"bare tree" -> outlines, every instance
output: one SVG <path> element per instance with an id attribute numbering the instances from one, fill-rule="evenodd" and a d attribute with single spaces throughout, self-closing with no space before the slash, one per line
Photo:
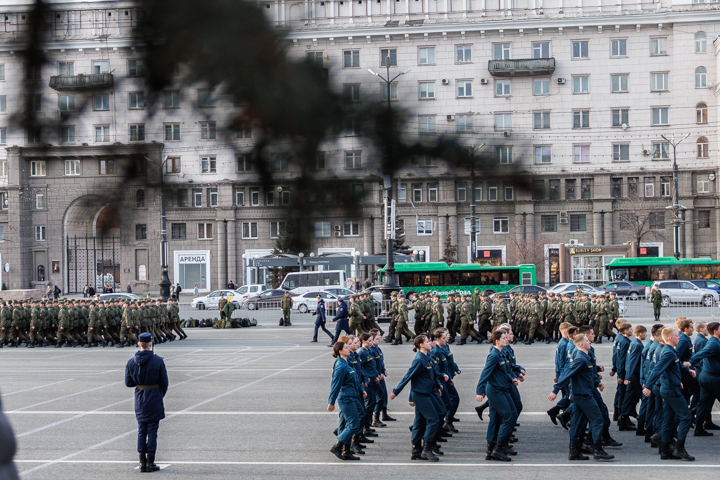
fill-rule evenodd
<path id="1" fill-rule="evenodd" d="M 518 235 L 509 236 L 510 240 L 508 244 L 509 250 L 509 263 L 513 265 L 528 264 L 536 265 L 536 274 L 537 278 L 544 278 L 545 259 L 544 242 L 537 238 L 527 239 Z"/>
<path id="2" fill-rule="evenodd" d="M 655 202 L 643 198 L 636 195 L 632 195 L 624 199 L 618 200 L 619 222 L 619 236 L 635 243 L 638 250 L 641 243 L 652 239 L 655 240 L 666 241 L 665 230 L 666 225 L 671 226 L 672 222 L 668 221 L 668 216 L 672 217 L 672 212 L 669 212 Z"/>

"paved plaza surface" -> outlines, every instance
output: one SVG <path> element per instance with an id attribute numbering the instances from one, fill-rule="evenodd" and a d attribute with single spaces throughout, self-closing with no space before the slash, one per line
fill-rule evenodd
<path id="1" fill-rule="evenodd" d="M 610 433 L 625 446 L 607 450 L 617 457 L 613 462 L 567 462 L 568 432 L 551 424 L 545 412 L 552 404 L 547 399 L 554 377 L 554 345 L 515 346 L 519 364 L 527 369 L 527 379 L 520 387 L 524 408 L 515 446 L 519 453 L 510 464 L 484 461 L 486 421 L 481 423 L 474 412 L 476 384 L 488 352 L 488 344 L 451 347 L 462 373 L 455 381 L 461 396 L 459 433 L 442 446 L 446 453 L 438 463 L 410 461 L 410 433 L 413 411 L 407 402 L 408 387 L 390 406 L 390 412 L 398 421 L 389 423 L 359 462 L 340 462 L 328 450 L 335 440 L 331 432 L 337 426 L 337 414 L 326 411 L 333 360 L 323 332 L 318 343 L 311 343 L 313 316 L 293 315 L 293 327 L 278 327 L 273 313 L 268 312 L 258 327 L 227 330 L 187 329 L 189 339 L 156 346 L 156 352 L 165 358 L 171 385 L 165 400 L 167 418 L 160 423 L 157 462 L 164 468 L 153 475 L 168 479 L 303 478 L 375 478 L 382 477 L 403 478 L 437 475 L 447 478 L 574 478 L 599 474 L 609 478 L 675 478 L 679 475 L 720 475 L 720 434 L 707 438 L 688 437 L 687 447 L 696 462 L 664 461 L 635 432 L 618 432 L 614 425 Z M 127 348 L 19 348 L 0 349 L 0 383 L 3 405 L 18 438 L 17 467 L 26 479 L 114 479 L 137 478 L 136 427 L 133 409 L 133 390 L 124 386 L 124 366 L 136 349 Z M 388 388 L 394 387 L 406 371 L 414 356 L 411 345 L 382 345 L 389 374 Z M 610 369 L 611 343 L 595 346 L 601 363 Z M 606 375 L 605 401 L 611 406 L 615 380 Z"/>

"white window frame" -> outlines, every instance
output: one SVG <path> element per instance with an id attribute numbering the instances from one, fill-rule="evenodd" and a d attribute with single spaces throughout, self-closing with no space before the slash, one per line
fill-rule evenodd
<path id="1" fill-rule="evenodd" d="M 707 68 L 703 66 L 700 66 L 695 69 L 695 89 L 703 89 L 708 87 L 707 79 Z"/>
<path id="2" fill-rule="evenodd" d="M 332 226 L 330 221 L 314 221 L 314 228 L 315 238 L 327 238 L 331 236 L 332 232 Z"/>
<path id="3" fill-rule="evenodd" d="M 145 99 L 143 91 L 136 91 L 134 92 L 128 92 L 128 109 L 145 109 Z"/>
<path id="4" fill-rule="evenodd" d="M 499 187 L 497 182 L 488 182 L 488 201 L 499 201 L 498 192 Z"/>
<path id="5" fill-rule="evenodd" d="M 456 98 L 472 98 L 473 96 L 472 84 L 472 80 L 463 79 L 465 80 L 456 80 Z"/>
<path id="6" fill-rule="evenodd" d="M 671 177 L 667 176 L 661 176 L 660 179 L 660 187 L 661 185 L 660 196 L 663 197 L 670 197 L 671 195 L 671 181 L 672 181 Z"/>
<path id="7" fill-rule="evenodd" d="M 573 94 L 578 95 L 589 94 L 589 75 L 580 75 L 572 77 L 573 83 Z"/>
<path id="8" fill-rule="evenodd" d="M 473 114 L 461 114 L 456 116 L 456 124 L 457 132 L 474 132 L 474 127 L 473 125 L 474 121 Z"/>
<path id="9" fill-rule="evenodd" d="M 572 60 L 583 59 L 589 59 L 589 41 L 585 40 L 577 40 L 572 42 Z"/>
<path id="10" fill-rule="evenodd" d="M 573 146 L 573 163 L 590 163 L 591 159 L 590 148 L 590 144 L 577 144 Z"/>
<path id="11" fill-rule="evenodd" d="M 464 44 L 462 45 L 456 45 L 455 51 L 456 55 L 456 63 L 468 63 L 472 62 L 472 44 Z"/>
<path id="12" fill-rule="evenodd" d="M 550 58 L 550 42 L 532 42 L 532 59 L 546 58 Z"/>
<path id="13" fill-rule="evenodd" d="M 496 147 L 496 152 L 499 165 L 500 164 L 513 164 L 513 147 L 508 145 L 502 145 Z"/>
<path id="14" fill-rule="evenodd" d="M 343 223 L 343 237 L 355 237 L 359 236 L 359 221 L 355 220 L 344 220 Z"/>
<path id="15" fill-rule="evenodd" d="M 244 206 L 245 193 L 244 188 L 240 188 L 240 189 L 235 190 L 235 206 Z"/>
<path id="16" fill-rule="evenodd" d="M 438 188 L 438 183 L 434 182 L 427 184 L 428 188 L 428 202 L 432 202 L 435 203 L 439 201 Z"/>
<path id="17" fill-rule="evenodd" d="M 1 127 L 0 130 L 0 144 L 5 145 L 3 144 L 7 144 L 7 128 L 5 127 Z"/>
<path id="18" fill-rule="evenodd" d="M 511 43 L 494 43 L 492 46 L 492 50 L 493 60 L 507 60 L 511 59 Z"/>
<path id="19" fill-rule="evenodd" d="M 465 218 L 464 219 L 464 235 L 471 235 L 472 217 L 467 217 Z M 476 233 L 480 235 L 481 229 L 481 223 L 480 218 L 476 216 L 475 219 Z"/>
<path id="20" fill-rule="evenodd" d="M 109 73 L 109 61 L 104 61 L 100 60 L 102 61 L 93 61 L 93 74 L 102 74 Z"/>
<path id="21" fill-rule="evenodd" d="M 644 197 L 647 198 L 652 198 L 655 196 L 654 193 L 654 177 L 645 177 L 643 181 L 644 189 Z"/>
<path id="22" fill-rule="evenodd" d="M 45 198 L 45 194 L 43 191 L 39 190 L 35 192 L 35 210 L 44 210 L 46 205 Z"/>
<path id="23" fill-rule="evenodd" d="M 550 94 L 550 78 L 534 78 L 533 81 L 533 95 L 537 96 L 548 95 Z"/>
<path id="24" fill-rule="evenodd" d="M 421 133 L 436 133 L 436 119 L 435 115 L 420 115 L 419 118 L 419 127 Z"/>
<path id="25" fill-rule="evenodd" d="M 216 132 L 216 122 L 212 121 L 206 122 L 200 122 L 200 133 L 201 131 L 200 140 L 216 140 L 217 135 Z"/>
<path id="26" fill-rule="evenodd" d="M 533 114 L 533 130 L 551 129 L 550 116 L 551 111 L 534 111 Z"/>
<path id="27" fill-rule="evenodd" d="M 398 82 L 392 82 L 390 86 L 390 101 L 398 101 Z M 387 83 L 381 83 L 381 97 L 383 101 L 388 101 L 388 93 L 387 95 L 388 88 Z"/>
<path id="28" fill-rule="evenodd" d="M 610 54 L 611 58 L 620 58 L 628 56 L 627 51 L 627 39 L 611 39 L 611 50 Z"/>
<path id="29" fill-rule="evenodd" d="M 700 31 L 695 33 L 694 38 L 694 43 L 695 47 L 694 49 L 695 53 L 706 53 L 707 49 L 707 36 L 705 32 Z"/>
<path id="30" fill-rule="evenodd" d="M 93 97 L 93 111 L 110 111 L 110 94 L 94 94 Z"/>
<path id="31" fill-rule="evenodd" d="M 611 114 L 612 118 L 611 122 L 613 127 L 622 127 L 623 124 L 627 124 L 629 126 L 629 108 L 617 108 L 615 109 L 611 109 Z M 615 121 L 617 117 L 617 122 Z"/>
<path id="32" fill-rule="evenodd" d="M 493 234 L 509 234 L 509 217 L 493 217 Z"/>
<path id="33" fill-rule="evenodd" d="M 345 152 L 345 169 L 351 169 L 353 170 L 362 168 L 362 150 L 350 150 Z"/>
<path id="34" fill-rule="evenodd" d="M 630 160 L 630 152 L 629 154 L 630 144 L 628 143 L 617 143 L 612 145 L 612 154 L 614 162 L 625 162 Z"/>
<path id="35" fill-rule="evenodd" d="M 281 221 L 271 221 L 270 224 L 270 237 L 271 239 L 275 239 L 279 238 L 279 236 L 282 230 L 284 230 L 285 226 L 285 222 Z"/>
<path id="36" fill-rule="evenodd" d="M 215 187 L 211 187 L 213 188 L 208 188 L 208 199 L 209 205 L 207 206 L 213 207 L 218 206 L 218 189 Z"/>
<path id="37" fill-rule="evenodd" d="M 258 226 L 257 222 L 242 222 L 241 231 L 241 239 L 258 239 Z"/>
<path id="38" fill-rule="evenodd" d="M 250 190 L 250 205 L 253 206 L 260 206 L 260 188 L 258 187 L 251 187 Z"/>
<path id="39" fill-rule="evenodd" d="M 35 235 L 35 241 L 46 241 L 46 228 L 43 224 L 42 226 L 36 226 L 34 227 Z"/>
<path id="40" fill-rule="evenodd" d="M 710 181 L 707 175 L 697 175 L 697 194 L 706 194 L 710 193 Z"/>
<path id="41" fill-rule="evenodd" d="M 654 107 L 651 109 L 652 115 L 652 121 L 651 126 L 664 126 L 669 125 L 669 107 Z"/>
<path id="42" fill-rule="evenodd" d="M 69 159 L 65 161 L 65 176 L 77 176 L 81 175 L 81 159 Z"/>
<path id="43" fill-rule="evenodd" d="M 202 156 L 200 159 L 201 169 L 200 173 L 205 174 L 212 174 L 217 173 L 217 160 L 216 156 Z"/>
<path id="44" fill-rule="evenodd" d="M 197 223 L 197 240 L 213 240 L 213 223 Z"/>
<path id="45" fill-rule="evenodd" d="M 573 129 L 583 129 L 590 128 L 590 110 L 573 110 Z"/>
<path id="46" fill-rule="evenodd" d="M 139 124 L 130 124 L 128 132 L 128 142 L 141 142 L 145 141 L 145 123 Z"/>
<path id="47" fill-rule="evenodd" d="M 669 143 L 665 142 L 652 142 L 651 147 L 651 154 L 653 160 L 670 160 L 670 147 Z"/>
<path id="48" fill-rule="evenodd" d="M 611 76 L 611 93 L 629 93 L 629 74 L 615 74 Z"/>
<path id="49" fill-rule="evenodd" d="M 164 137 L 164 141 L 180 141 L 182 137 L 181 136 L 181 128 L 180 123 L 166 123 L 163 125 Z M 170 134 L 168 137 L 168 133 Z"/>
<path id="50" fill-rule="evenodd" d="M 34 177 L 47 176 L 46 167 L 46 162 L 43 160 L 37 160 L 35 161 L 31 161 L 30 176 Z"/>
<path id="51" fill-rule="evenodd" d="M 456 201 L 461 202 L 466 202 L 467 200 L 467 184 L 463 182 L 456 184 Z"/>
<path id="52" fill-rule="evenodd" d="M 495 129 L 498 131 L 507 131 L 512 130 L 512 113 L 495 113 Z"/>
<path id="53" fill-rule="evenodd" d="M 535 160 L 534 164 L 552 164 L 552 145 L 536 145 L 534 148 Z M 546 149 L 549 149 L 549 155 L 545 154 Z M 545 161 L 545 157 L 549 159 L 548 161 Z M 537 160 L 540 159 L 540 161 Z"/>
<path id="54" fill-rule="evenodd" d="M 650 40 L 650 56 L 662 56 L 668 54 L 667 47 L 667 37 L 652 37 Z"/>
<path id="55" fill-rule="evenodd" d="M 651 92 L 669 91 L 669 72 L 651 72 Z"/>
<path id="56" fill-rule="evenodd" d="M 360 68 L 360 60 L 359 58 L 360 54 L 360 50 L 343 50 L 343 68 Z"/>
<path id="57" fill-rule="evenodd" d="M 94 128 L 95 135 L 94 138 L 96 143 L 106 143 L 110 142 L 110 125 L 95 125 Z"/>
<path id="58" fill-rule="evenodd" d="M 214 108 L 216 105 L 216 94 L 215 89 L 198 89 L 198 108 Z"/>
<path id="59" fill-rule="evenodd" d="M 499 79 L 495 81 L 495 97 L 504 97 L 511 96 L 511 79 Z"/>
<path id="60" fill-rule="evenodd" d="M 422 81 L 424 82 L 419 82 L 419 99 L 424 100 L 435 99 L 435 82 L 428 82 Z"/>
<path id="61" fill-rule="evenodd" d="M 431 236 L 433 232 L 433 220 L 430 218 L 417 218 L 417 236 Z"/>
<path id="62" fill-rule="evenodd" d="M 418 65 L 435 65 L 435 46 L 427 46 L 425 47 L 418 47 Z"/>

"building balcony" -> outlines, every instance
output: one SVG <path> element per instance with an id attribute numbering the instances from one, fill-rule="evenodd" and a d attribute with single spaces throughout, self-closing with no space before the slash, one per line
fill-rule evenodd
<path id="1" fill-rule="evenodd" d="M 515 77 L 544 76 L 551 75 L 555 69 L 555 58 L 539 58 L 537 59 L 501 60 L 490 60 L 488 63 L 488 69 L 491 75 L 495 77 Z"/>
<path id="2" fill-rule="evenodd" d="M 57 91 L 84 91 L 97 90 L 111 88 L 114 83 L 114 78 L 112 73 L 101 73 L 103 74 L 77 75 L 61 75 L 51 76 L 49 86 Z"/>

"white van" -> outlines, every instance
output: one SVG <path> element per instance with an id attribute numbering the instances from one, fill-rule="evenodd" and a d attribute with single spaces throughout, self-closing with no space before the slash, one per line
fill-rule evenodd
<path id="1" fill-rule="evenodd" d="M 329 270 L 325 271 L 314 271 L 292 272 L 287 274 L 280 287 L 285 290 L 291 290 L 295 293 L 300 294 L 325 289 L 322 287 L 340 287 L 344 288 L 346 285 L 346 272 L 343 270 Z"/>
<path id="2" fill-rule="evenodd" d="M 247 285 L 240 287 L 236 289 L 241 299 L 241 304 L 245 300 L 250 297 L 255 296 L 270 288 L 264 284 L 250 284 L 252 285 Z"/>

